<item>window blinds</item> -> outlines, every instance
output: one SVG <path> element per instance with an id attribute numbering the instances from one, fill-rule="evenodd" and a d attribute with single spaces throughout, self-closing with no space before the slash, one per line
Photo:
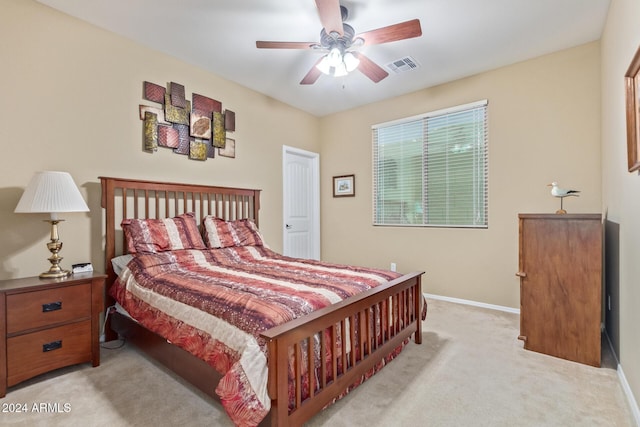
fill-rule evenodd
<path id="1" fill-rule="evenodd" d="M 374 225 L 401 225 L 475 227 L 487 227 L 488 171 L 487 100 L 380 125 L 373 126 L 373 179 Z"/>

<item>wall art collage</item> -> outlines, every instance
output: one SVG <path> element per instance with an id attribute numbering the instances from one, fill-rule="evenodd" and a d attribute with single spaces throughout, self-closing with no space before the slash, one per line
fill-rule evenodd
<path id="1" fill-rule="evenodd" d="M 227 134 L 235 131 L 235 112 L 228 110 L 222 110 L 221 102 L 205 96 L 193 93 L 190 101 L 186 99 L 184 86 L 174 82 L 169 82 L 166 88 L 160 85 L 145 81 L 143 85 L 143 99 L 162 105 L 159 107 L 144 105 L 139 106 L 140 118 L 143 122 L 143 150 L 150 152 L 156 152 L 159 146 L 169 148 L 178 154 L 186 155 L 191 159 L 203 161 L 216 156 L 216 151 L 219 156 L 235 158 L 235 139 L 228 138 Z"/>

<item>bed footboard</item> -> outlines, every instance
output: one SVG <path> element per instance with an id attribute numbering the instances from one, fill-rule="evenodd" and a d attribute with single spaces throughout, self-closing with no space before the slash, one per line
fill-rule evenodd
<path id="1" fill-rule="evenodd" d="M 267 341 L 269 352 L 268 368 L 269 376 L 268 392 L 272 401 L 270 426 L 299 426 L 330 403 L 346 389 L 355 383 L 413 334 L 416 343 L 421 344 L 421 327 L 423 298 L 421 288 L 421 273 L 410 273 L 386 284 L 267 331 L 261 335 Z M 316 345 L 320 348 L 322 362 L 315 360 L 313 351 L 304 351 Z M 294 389 L 294 402 L 289 401 L 289 387 Z M 318 375 L 306 375 L 314 370 Z M 290 384 L 290 374 L 294 377 Z"/>

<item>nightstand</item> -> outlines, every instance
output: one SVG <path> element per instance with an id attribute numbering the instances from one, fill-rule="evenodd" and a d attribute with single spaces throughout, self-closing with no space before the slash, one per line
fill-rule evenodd
<path id="1" fill-rule="evenodd" d="M 4 280 L 0 281 L 0 397 L 5 397 L 7 388 L 33 377 L 63 367 L 90 361 L 94 367 L 100 365 L 99 328 L 99 317 L 103 307 L 104 283 L 107 275 L 94 272 L 73 274 L 65 278 L 55 279 L 42 279 L 38 277 Z"/>

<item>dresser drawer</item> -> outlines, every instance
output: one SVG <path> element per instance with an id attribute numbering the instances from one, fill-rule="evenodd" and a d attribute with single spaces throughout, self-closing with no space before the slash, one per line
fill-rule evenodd
<path id="1" fill-rule="evenodd" d="M 6 297 L 7 315 L 7 334 L 14 334 L 18 332 L 85 318 L 90 318 L 91 312 L 91 287 L 90 283 L 76 285 L 10 295 Z"/>
<path id="2" fill-rule="evenodd" d="M 34 376 L 62 367 L 90 361 L 92 357 L 91 346 L 91 321 L 87 320 L 41 331 L 13 337 L 7 339 L 7 385 L 11 386 Z"/>

